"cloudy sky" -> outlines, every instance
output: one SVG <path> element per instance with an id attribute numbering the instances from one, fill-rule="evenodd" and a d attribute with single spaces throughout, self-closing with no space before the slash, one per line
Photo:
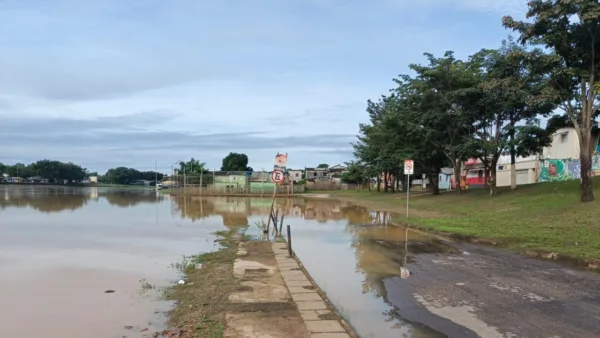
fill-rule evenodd
<path id="1" fill-rule="evenodd" d="M 314 166 L 320 163 L 336 164 L 351 159 L 358 123 L 365 121 L 366 99 L 375 99 L 392 87 L 392 78 L 407 71 L 408 63 L 423 62 L 422 52 L 431 52 L 438 55 L 449 49 L 455 51 L 459 57 L 466 57 L 480 49 L 496 47 L 510 33 L 501 27 L 501 15 L 523 16 L 526 0 L 212 0 L 0 0 L 0 163 L 29 162 L 44 158 L 71 161 L 100 172 L 122 165 L 151 171 L 157 158 L 160 171 L 167 172 L 174 161 L 194 157 L 206 163 L 211 168 L 219 168 L 223 157 L 230 152 L 246 152 L 254 169 L 271 168 L 275 152 L 288 152 L 290 167 Z"/>

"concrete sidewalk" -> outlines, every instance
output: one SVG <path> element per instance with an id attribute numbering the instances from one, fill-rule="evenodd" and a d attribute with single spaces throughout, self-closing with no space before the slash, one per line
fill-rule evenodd
<path id="1" fill-rule="evenodd" d="M 234 262 L 233 273 L 241 281 L 237 291 L 230 294 L 229 301 L 235 305 L 226 315 L 227 327 L 223 337 L 309 338 L 346 338 L 350 337 L 336 312 L 323 300 L 316 287 L 304 273 L 295 259 L 287 257 L 286 243 L 254 242 L 242 242 L 238 251 L 238 256 Z"/>

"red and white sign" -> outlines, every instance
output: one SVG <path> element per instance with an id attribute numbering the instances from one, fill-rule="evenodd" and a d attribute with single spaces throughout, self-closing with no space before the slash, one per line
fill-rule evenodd
<path id="1" fill-rule="evenodd" d="M 414 171 L 414 161 L 412 160 L 405 160 L 404 163 L 404 174 L 407 175 L 413 175 Z"/>
<path id="2" fill-rule="evenodd" d="M 271 174 L 271 178 L 273 182 L 278 183 L 280 183 L 284 181 L 285 176 L 283 171 L 279 170 L 274 170 Z"/>
<path id="3" fill-rule="evenodd" d="M 275 165 L 281 167 L 286 167 L 287 163 L 287 154 L 277 154 L 275 158 Z"/>

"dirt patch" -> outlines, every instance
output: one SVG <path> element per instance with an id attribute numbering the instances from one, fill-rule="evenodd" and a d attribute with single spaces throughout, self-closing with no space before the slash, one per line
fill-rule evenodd
<path id="1" fill-rule="evenodd" d="M 177 305 L 169 314 L 170 320 L 171 334 L 175 333 L 177 337 L 187 338 L 192 337 L 222 337 L 226 326 L 224 313 L 228 308 L 228 295 L 239 287 L 238 281 L 233 275 L 232 271 L 237 249 L 239 238 L 234 230 L 225 233 L 221 233 L 222 236 L 219 241 L 223 248 L 219 251 L 192 257 L 180 267 L 185 272 L 185 284 L 175 286 L 165 291 L 165 298 L 177 301 Z M 196 269 L 197 263 L 202 263 L 202 269 Z"/>

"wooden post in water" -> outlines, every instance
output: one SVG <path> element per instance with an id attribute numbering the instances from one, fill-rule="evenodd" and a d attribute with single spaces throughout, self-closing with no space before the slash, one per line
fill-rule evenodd
<path id="1" fill-rule="evenodd" d="M 281 219 L 279 225 L 279 227 L 278 231 L 279 235 L 281 235 L 282 227 L 284 220 L 284 215 L 282 211 Z"/>
<path id="2" fill-rule="evenodd" d="M 293 257 L 292 244 L 291 232 L 291 228 L 289 224 L 287 226 L 287 236 L 288 240 L 287 241 L 288 249 L 288 253 L 290 257 Z"/>

